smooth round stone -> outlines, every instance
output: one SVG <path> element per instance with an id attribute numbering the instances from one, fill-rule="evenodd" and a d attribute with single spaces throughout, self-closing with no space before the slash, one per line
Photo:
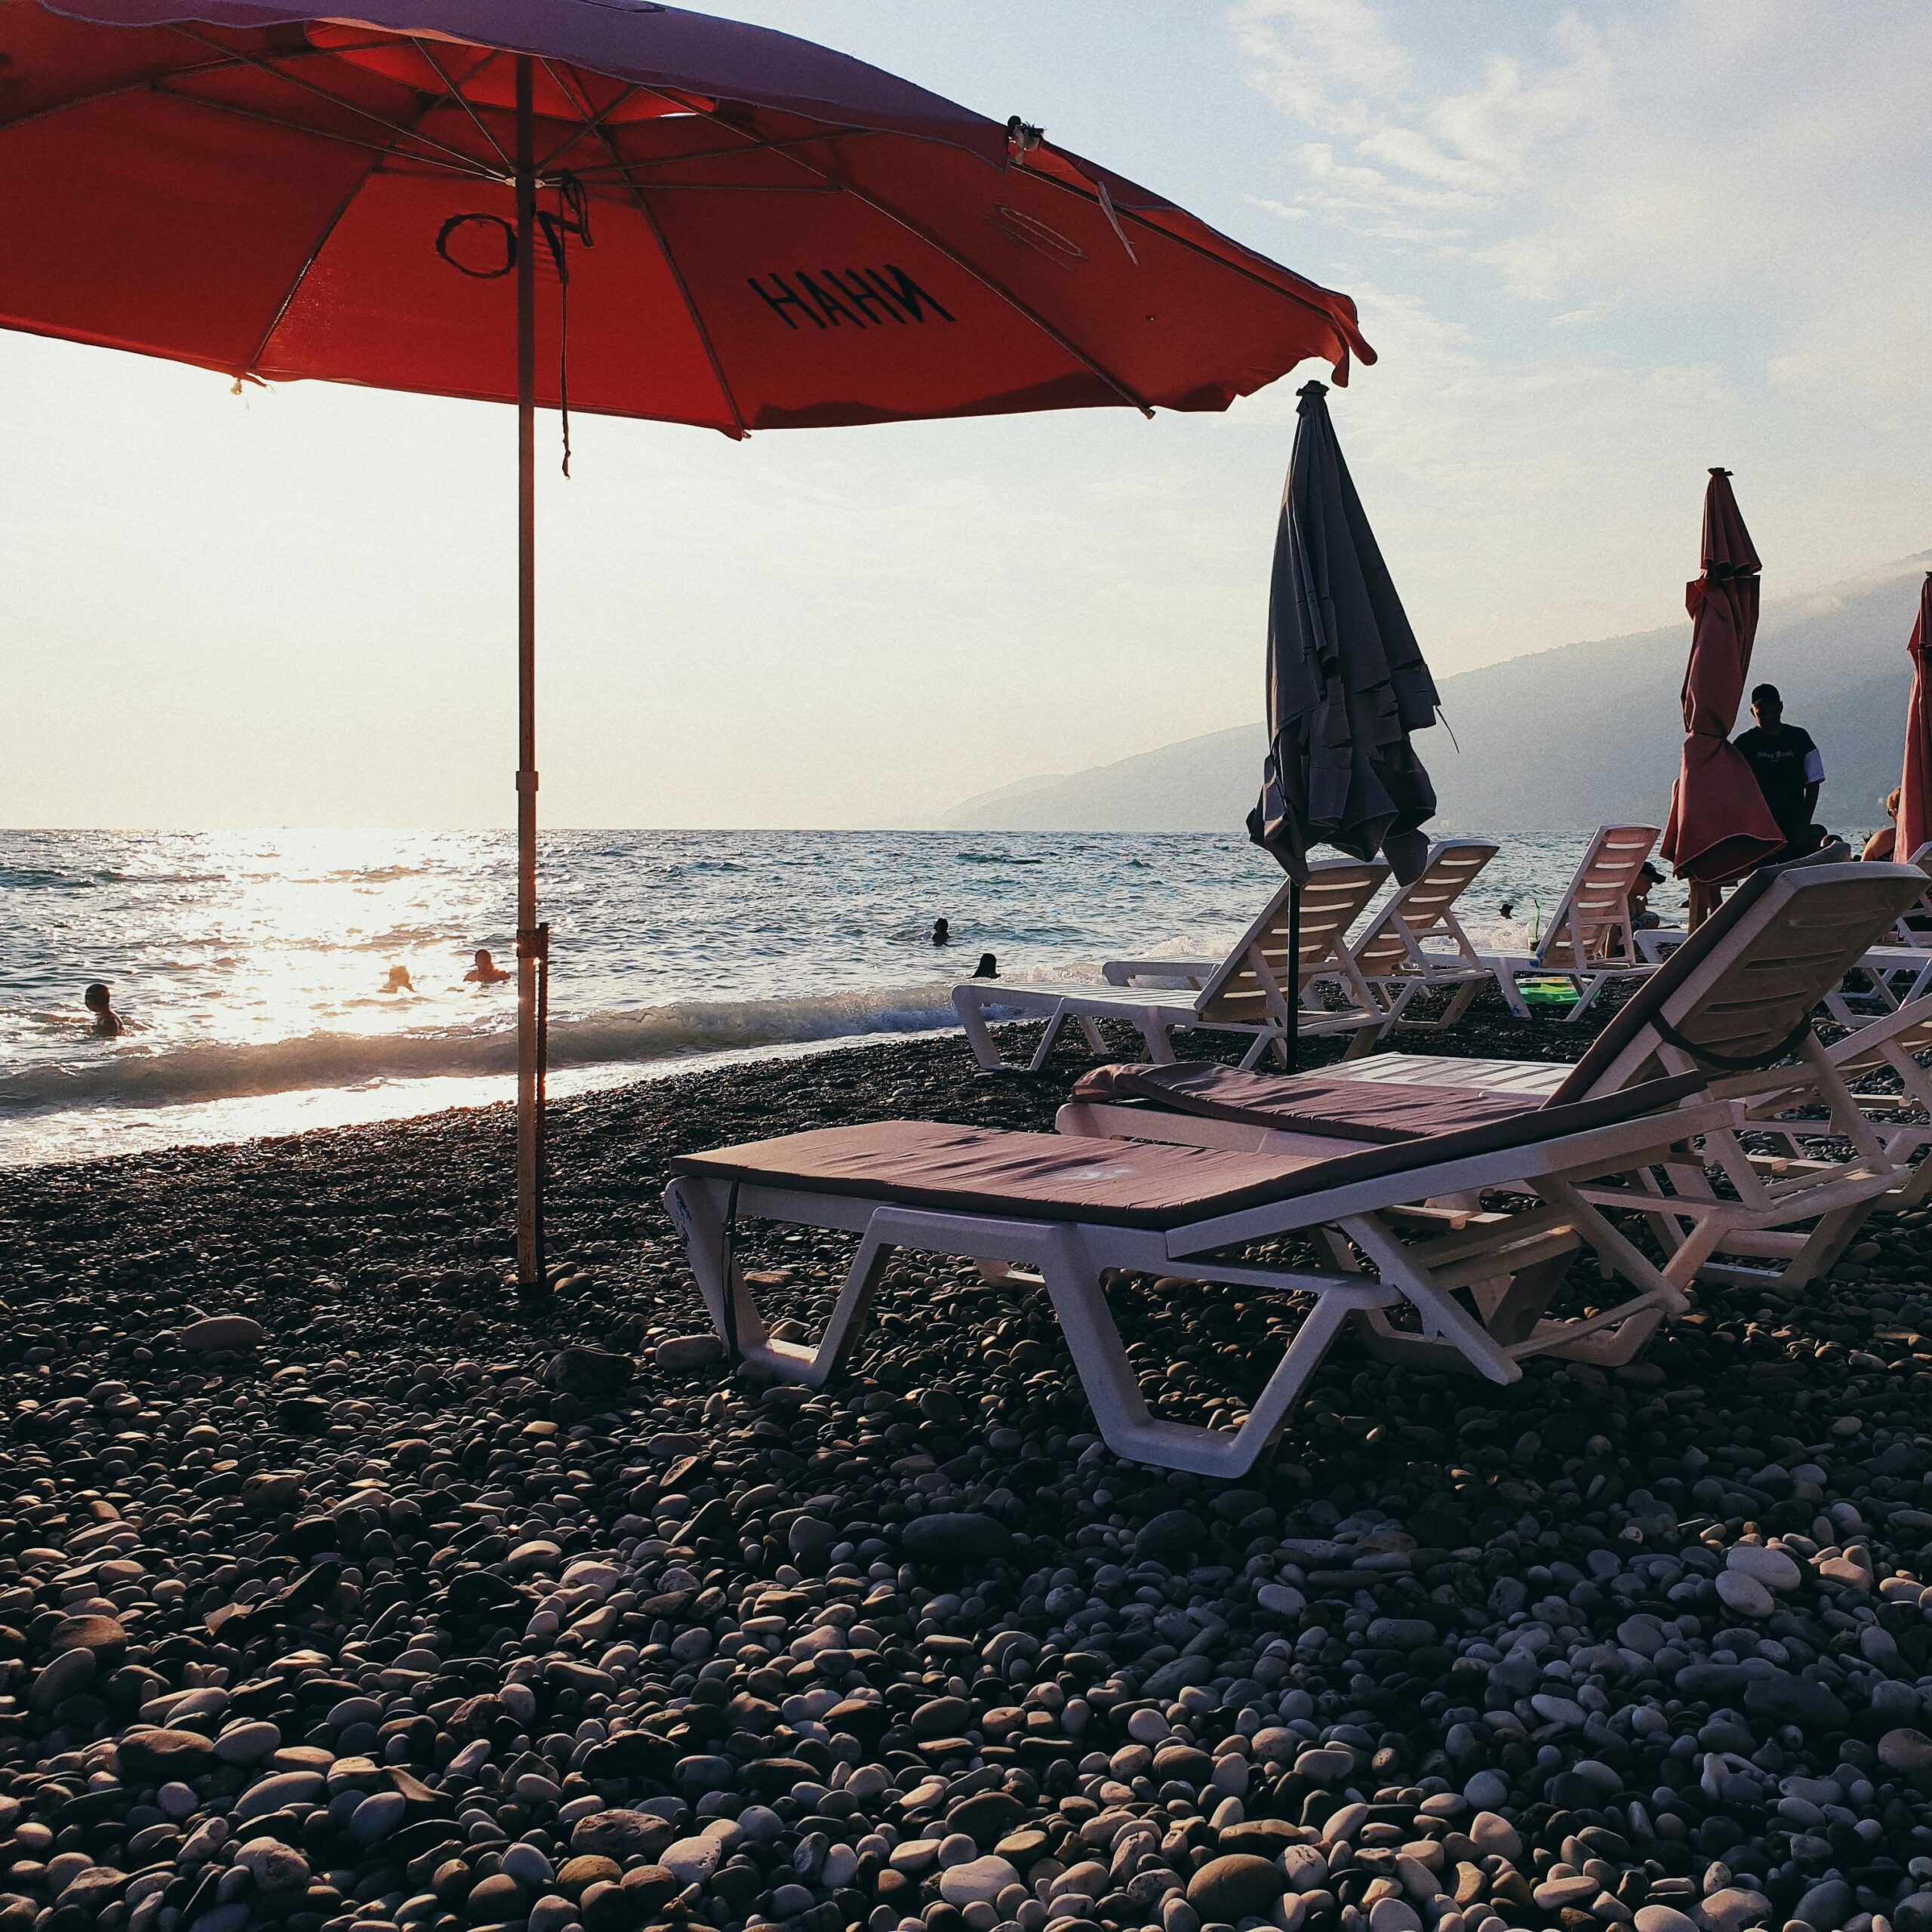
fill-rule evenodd
<path id="1" fill-rule="evenodd" d="M 248 1317 L 239 1315 L 215 1315 L 195 1322 L 180 1330 L 177 1338 L 180 1346 L 192 1352 L 200 1353 L 251 1349 L 260 1345 L 266 1334 L 260 1323 Z"/>
<path id="2" fill-rule="evenodd" d="M 507 1563 L 512 1575 L 521 1576 L 555 1568 L 561 1560 L 562 1552 L 557 1543 L 545 1539 L 534 1539 L 517 1546 L 510 1553 Z"/>
<path id="3" fill-rule="evenodd" d="M 993 1903 L 1006 1887 L 1020 1883 L 1020 1873 L 1004 1857 L 988 1854 L 948 1866 L 941 1873 L 939 1883 L 940 1896 L 947 1904 L 961 1908 L 975 1903 Z"/>
<path id="4" fill-rule="evenodd" d="M 500 1872 L 484 1880 L 471 1891 L 463 1909 L 470 1924 L 478 1925 L 501 1924 L 527 1918 L 531 1900 L 530 1893 L 507 1875 Z"/>
<path id="5" fill-rule="evenodd" d="M 1370 1932 L 1422 1932 L 1422 1921 L 1414 1906 L 1404 1899 L 1385 1896 L 1371 1909 L 1369 1917 Z"/>
<path id="6" fill-rule="evenodd" d="M 1127 1728 L 1129 1738 L 1135 1743 L 1150 1746 L 1159 1744 L 1169 1736 L 1171 1727 L 1165 1717 L 1158 1709 L 1143 1708 L 1134 1712 L 1128 1719 Z"/>
<path id="7" fill-rule="evenodd" d="M 1705 1896 L 1699 1911 L 1706 1932 L 1745 1932 L 1745 1928 L 1763 1925 L 1769 1921 L 1773 1909 L 1768 1900 L 1755 1890 L 1728 1885 Z"/>
<path id="8" fill-rule="evenodd" d="M 162 1783 L 156 1794 L 156 1804 L 168 1818 L 178 1823 L 192 1816 L 198 1807 L 198 1799 L 190 1786 L 177 1780 Z"/>
<path id="9" fill-rule="evenodd" d="M 1253 1855 L 1237 1854 L 1214 1857 L 1195 1873 L 1186 1885 L 1186 1900 L 1204 1919 L 1235 1925 L 1244 1918 L 1265 1916 L 1284 1890 L 1284 1874 L 1273 1862 Z"/>
<path id="10" fill-rule="evenodd" d="M 124 1783 L 137 1785 L 175 1783 L 184 1784 L 213 1769 L 217 1761 L 214 1744 L 209 1739 L 191 1731 L 160 1729 L 130 1734 L 119 1740 L 115 1749 Z"/>
<path id="11" fill-rule="evenodd" d="M 1466 1828 L 1467 1834 L 1483 1854 L 1500 1856 L 1515 1863 L 1522 1857 L 1522 1842 L 1515 1829 L 1499 1814 L 1487 1810 L 1478 1812 Z"/>
<path id="12" fill-rule="evenodd" d="M 578 1907 L 568 1899 L 553 1894 L 539 1897 L 531 1908 L 527 1921 L 527 1932 L 561 1932 L 577 1921 Z"/>
<path id="13" fill-rule="evenodd" d="M 1821 1932 L 1838 1932 L 1855 1910 L 1855 1895 L 1851 1884 L 1840 1878 L 1814 1883 L 1800 1898 L 1792 1915 Z"/>
<path id="14" fill-rule="evenodd" d="M 1580 1875 L 1572 1877 L 1547 1879 L 1534 1887 L 1534 1903 L 1541 1911 L 1556 1912 L 1566 1906 L 1581 1906 L 1595 1899 L 1601 1888 L 1596 1879 Z"/>
<path id="15" fill-rule="evenodd" d="M 658 1855 L 658 1863 L 676 1877 L 681 1886 L 707 1882 L 721 1861 L 721 1850 L 718 1839 L 707 1835 L 679 1839 L 666 1846 Z"/>
<path id="16" fill-rule="evenodd" d="M 117 1667 L 128 1642 L 125 1629 L 115 1617 L 99 1614 L 86 1614 L 66 1618 L 55 1626 L 47 1641 L 49 1652 L 57 1654 L 76 1650 L 85 1650 L 95 1653 L 97 1669 Z"/>
<path id="17" fill-rule="evenodd" d="M 1876 1747 L 1881 1761 L 1887 1768 L 1906 1776 L 1932 1769 L 1932 1739 L 1912 1727 L 1901 1727 L 1884 1733 Z M 1819 1932 L 1826 1932 L 1821 1925 Z"/>
<path id="18" fill-rule="evenodd" d="M 1802 1570 L 1795 1558 L 1787 1552 L 1762 1546 L 1740 1543 L 1731 1547 L 1726 1557 L 1727 1569 L 1750 1576 L 1772 1591 L 1786 1592 L 1797 1589 L 1802 1580 Z"/>
<path id="19" fill-rule="evenodd" d="M 1294 1761 L 1294 1773 L 1318 1786 L 1329 1786 L 1341 1784 L 1352 1774 L 1355 1766 L 1354 1753 L 1344 1747 L 1317 1747 L 1302 1752 Z"/>
<path id="20" fill-rule="evenodd" d="M 901 1531 L 901 1543 L 906 1555 L 915 1561 L 942 1561 L 957 1564 L 983 1561 L 1006 1555 L 1011 1548 L 1011 1532 L 998 1519 L 979 1512 L 937 1512 L 912 1518 Z"/>
<path id="21" fill-rule="evenodd" d="M 235 1854 L 234 1863 L 251 1871 L 258 1888 L 263 1890 L 287 1889 L 309 1883 L 310 1871 L 306 1860 L 297 1851 L 274 1838 L 259 1838 L 243 1844 Z"/>
<path id="22" fill-rule="evenodd" d="M 1478 1813 L 1493 1812 L 1495 1807 L 1506 1801 L 1509 1795 L 1509 1786 L 1497 1772 L 1485 1769 L 1473 1774 L 1464 1784 L 1463 1795 L 1467 1802 L 1477 1808 Z"/>
<path id="23" fill-rule="evenodd" d="M 49 1713 L 63 1702 L 91 1688 L 95 1679 L 97 1663 L 93 1651 L 75 1647 L 52 1657 L 35 1677 L 28 1693 L 28 1708 L 37 1713 Z"/>
<path id="24" fill-rule="evenodd" d="M 1759 1618 L 1770 1615 L 1777 1606 L 1771 1589 L 1755 1576 L 1740 1568 L 1728 1568 L 1719 1572 L 1715 1580 L 1717 1594 L 1727 1608 L 1741 1614 Z"/>
<path id="25" fill-rule="evenodd" d="M 1306 1609 L 1305 1594 L 1291 1585 L 1277 1582 L 1262 1584 L 1257 1591 L 1257 1602 L 1260 1608 L 1270 1616 L 1285 1619 L 1297 1617 Z"/>
<path id="26" fill-rule="evenodd" d="M 406 1811 L 406 1801 L 399 1792 L 374 1792 L 363 1798 L 348 1820 L 349 1835 L 358 1844 L 373 1844 L 397 1828 L 403 1821 Z"/>
<path id="27" fill-rule="evenodd" d="M 232 1765 L 244 1765 L 257 1762 L 272 1755 L 281 1746 L 281 1734 L 276 1724 L 266 1721 L 248 1721 L 229 1725 L 214 1740 L 214 1754 L 222 1762 Z"/>
<path id="28" fill-rule="evenodd" d="M 724 1351 L 723 1343 L 715 1334 L 703 1334 L 667 1338 L 657 1343 L 654 1357 L 659 1367 L 674 1372 L 684 1372 L 707 1367 L 722 1359 Z"/>
<path id="29" fill-rule="evenodd" d="M 1638 1908 L 1635 1915 L 1636 1932 L 1700 1932 L 1694 1920 L 1682 1912 L 1668 1905 L 1651 1904 Z"/>
<path id="30" fill-rule="evenodd" d="M 535 1846 L 520 1842 L 511 1845 L 502 1855 L 502 1870 L 533 1890 L 539 1890 L 553 1883 L 555 1875 L 549 1860 Z"/>

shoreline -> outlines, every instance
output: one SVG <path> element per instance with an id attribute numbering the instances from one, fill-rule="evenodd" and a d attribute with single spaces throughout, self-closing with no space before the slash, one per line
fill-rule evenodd
<path id="1" fill-rule="evenodd" d="M 552 1121 L 554 1299 L 527 1310 L 506 1294 L 511 1121 L 500 1106 L 267 1140 L 0 1171 L 5 1420 L 0 1435 L 0 1928 L 180 1932 L 481 1926 L 1042 1932 L 1051 1892 L 1066 1932 L 1271 1923 L 1300 1932 L 1478 1932 L 1483 1925 L 1726 1932 L 1801 1919 L 1816 1932 L 1932 1929 L 1932 1309 L 1924 1213 L 1877 1221 L 1832 1276 L 1790 1298 L 1714 1289 L 1628 1370 L 1534 1362 L 1512 1388 L 1380 1365 L 1346 1342 L 1328 1358 L 1269 1462 L 1235 1487 L 1118 1463 L 1100 1444 L 1044 1298 L 901 1257 L 857 1360 L 825 1391 L 763 1390 L 698 1358 L 699 1304 L 657 1195 L 669 1152 L 841 1120 L 903 1115 L 1042 1128 L 1084 1057 L 1065 1048 L 1038 1079 L 980 1075 L 956 1033 L 844 1041 L 646 1078 L 556 1104 Z M 1281 1310 L 1244 1291 L 1122 1284 L 1115 1313 L 1165 1412 L 1203 1420 L 1271 1366 Z M 755 1232 L 745 1244 L 778 1314 L 810 1321 L 829 1304 L 839 1241 Z M 1479 1012 L 1427 1051 L 1581 1052 L 1590 1029 L 1520 1026 Z"/>

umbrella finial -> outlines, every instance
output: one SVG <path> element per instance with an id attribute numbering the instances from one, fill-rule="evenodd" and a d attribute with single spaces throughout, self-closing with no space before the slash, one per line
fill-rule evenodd
<path id="1" fill-rule="evenodd" d="M 1728 469 L 1716 466 L 1711 466 L 1707 472 L 1713 478 L 1729 478 L 1733 473 Z"/>

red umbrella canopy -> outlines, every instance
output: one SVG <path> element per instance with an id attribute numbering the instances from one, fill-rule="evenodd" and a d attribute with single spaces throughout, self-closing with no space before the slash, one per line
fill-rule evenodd
<path id="1" fill-rule="evenodd" d="M 1922 845 L 1932 840 L 1932 691 L 1928 691 L 1927 657 L 1932 650 L 1932 573 L 1929 573 L 1921 588 L 1919 609 L 1908 647 L 1912 670 L 1912 684 L 1909 707 L 1894 855 L 1900 861 L 1909 861 Z"/>
<path id="2" fill-rule="evenodd" d="M 0 325 L 160 355 L 263 380 L 316 377 L 496 401 L 516 396 L 513 235 L 515 57 L 532 55 L 541 224 L 538 401 L 591 411 L 745 430 L 1106 405 L 1217 410 L 1314 356 L 1344 380 L 1351 355 L 1372 361 L 1350 302 L 1241 247 L 1155 194 L 1049 145 L 1017 122 L 1006 128 L 862 63 L 782 34 L 636 0 L 366 0 L 353 19 L 319 21 L 267 0 L 0 0 Z"/>
<path id="3" fill-rule="evenodd" d="M 1784 841 L 1748 762 L 1730 741 L 1745 690 L 1759 614 L 1761 564 L 1738 509 L 1727 470 L 1713 468 L 1706 489 L 1702 542 L 1703 575 L 1687 586 L 1687 606 L 1694 625 L 1690 653 L 1681 696 L 1686 737 L 1661 851 L 1678 877 L 1715 885 L 1735 879 L 1783 848 Z"/>

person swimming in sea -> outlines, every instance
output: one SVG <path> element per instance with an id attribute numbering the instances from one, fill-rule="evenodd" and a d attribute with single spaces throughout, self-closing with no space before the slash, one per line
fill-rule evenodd
<path id="1" fill-rule="evenodd" d="M 489 949 L 478 949 L 475 954 L 473 968 L 463 977 L 464 983 L 482 986 L 493 986 L 508 980 L 512 975 L 496 965 Z"/>
<path id="2" fill-rule="evenodd" d="M 949 944 L 950 937 L 949 921 L 944 916 L 936 918 L 931 934 L 931 943 L 935 946 L 944 946 Z"/>
<path id="3" fill-rule="evenodd" d="M 974 980 L 995 980 L 998 978 L 996 957 L 992 952 L 982 953 L 978 964 L 971 977 Z"/>
<path id="4" fill-rule="evenodd" d="M 127 1022 L 112 1009 L 109 986 L 104 983 L 90 983 L 84 992 L 84 1004 L 92 1017 L 91 1032 L 98 1038 L 111 1039 L 120 1037 L 127 1029 Z"/>
<path id="5" fill-rule="evenodd" d="M 385 994 L 392 995 L 404 992 L 412 993 L 415 992 L 408 968 L 401 965 L 395 965 L 389 968 L 387 983 L 382 990 Z"/>

